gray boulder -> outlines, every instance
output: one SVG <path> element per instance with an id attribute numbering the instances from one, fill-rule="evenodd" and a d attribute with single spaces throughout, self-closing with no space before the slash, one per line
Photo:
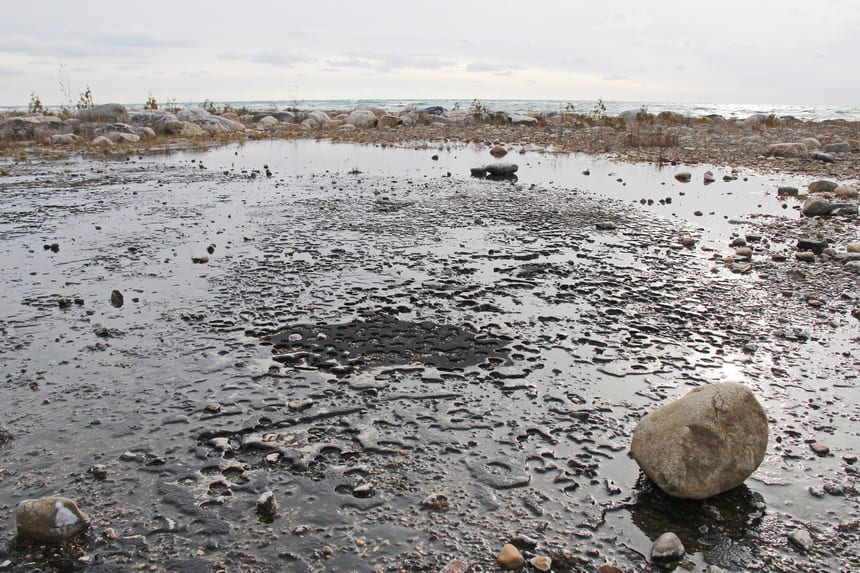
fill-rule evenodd
<path id="1" fill-rule="evenodd" d="M 847 142 L 838 142 L 836 143 L 832 143 L 825 146 L 824 151 L 828 153 L 851 153 L 851 145 Z"/>
<path id="2" fill-rule="evenodd" d="M 0 122 L 0 138 L 11 140 L 28 140 L 37 139 L 48 136 L 64 129 L 64 122 L 56 117 L 37 115 L 36 116 L 16 117 Z"/>
<path id="3" fill-rule="evenodd" d="M 258 127 L 266 129 L 267 128 L 272 128 L 277 126 L 280 122 L 276 118 L 270 115 L 268 115 L 261 118 L 257 121 Z"/>
<path id="4" fill-rule="evenodd" d="M 806 144 L 797 142 L 799 143 L 778 143 L 768 146 L 766 153 L 767 156 L 788 158 L 806 158 L 810 154 Z"/>
<path id="5" fill-rule="evenodd" d="M 394 115 L 388 114 L 384 114 L 379 118 L 378 127 L 381 128 L 390 128 L 397 127 L 401 123 L 399 117 Z"/>
<path id="6" fill-rule="evenodd" d="M 768 424 L 766 414 L 752 392 L 743 385 L 735 383 L 716 383 L 697 388 L 680 399 L 661 407 L 642 418 L 635 428 L 631 445 L 631 453 L 642 470 L 668 495 L 688 499 L 704 499 L 734 488 L 743 483 L 761 463 L 766 451 L 768 439 Z"/>
<path id="7" fill-rule="evenodd" d="M 95 106 L 92 108 L 80 110 L 76 116 L 83 121 L 90 122 L 108 123 L 119 122 L 124 122 L 128 120 L 128 114 L 127 109 L 123 105 L 115 103 L 111 103 Z"/>
<path id="8" fill-rule="evenodd" d="M 509 114 L 507 117 L 508 122 L 515 125 L 532 125 L 537 124 L 537 119 L 533 117 L 521 114 Z"/>
<path id="9" fill-rule="evenodd" d="M 151 128 L 156 134 L 166 134 L 178 132 L 178 120 L 176 115 L 172 113 L 164 111 L 143 111 L 129 114 L 129 122 L 135 126 Z"/>
<path id="10" fill-rule="evenodd" d="M 57 145 L 69 145 L 74 144 L 80 141 L 80 137 L 74 134 L 55 134 L 50 137 L 50 143 Z"/>
<path id="11" fill-rule="evenodd" d="M 830 215 L 834 208 L 833 204 L 831 202 L 824 199 L 813 197 L 809 197 L 804 202 L 802 206 L 802 213 L 807 216 L 825 216 Z"/>
<path id="12" fill-rule="evenodd" d="M 312 120 L 316 123 L 318 127 L 322 128 L 327 126 L 331 121 L 330 117 L 325 112 L 321 111 L 313 111 L 308 114 L 308 118 Z"/>
<path id="13" fill-rule="evenodd" d="M 838 184 L 834 182 L 826 180 L 818 180 L 809 184 L 808 189 L 810 193 L 829 193 L 834 191 L 838 188 Z"/>
<path id="14" fill-rule="evenodd" d="M 50 543 L 61 543 L 75 536 L 89 527 L 90 517 L 79 509 L 74 501 L 61 497 L 46 497 L 42 498 L 22 501 L 18 504 L 16 511 L 17 530 L 19 537 Z"/>
<path id="15" fill-rule="evenodd" d="M 348 125 L 352 125 L 357 128 L 364 129 L 374 128 L 378 125 L 378 120 L 375 114 L 371 110 L 356 109 L 351 112 L 347 118 L 346 122 Z"/>
<path id="16" fill-rule="evenodd" d="M 513 163 L 501 162 L 486 165 L 485 170 L 490 177 L 509 177 L 514 175 L 518 170 L 518 165 Z"/>

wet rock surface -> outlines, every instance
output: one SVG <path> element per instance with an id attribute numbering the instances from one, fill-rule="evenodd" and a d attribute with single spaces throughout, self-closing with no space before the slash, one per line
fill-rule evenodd
<path id="1" fill-rule="evenodd" d="M 0 523 L 11 533 L 16 503 L 47 490 L 85 502 L 94 530 L 56 549 L 24 543 L 0 550 L 9 570 L 256 570 L 438 571 L 455 560 L 491 571 L 501 545 L 511 540 L 528 560 L 546 555 L 555 571 L 593 570 L 610 562 L 624 570 L 645 568 L 652 543 L 665 531 L 674 531 L 696 566 L 781 571 L 853 569 L 858 565 L 856 469 L 857 407 L 857 277 L 826 253 L 805 264 L 792 256 L 800 239 L 823 236 L 839 256 L 856 237 L 856 221 L 848 217 L 802 218 L 764 214 L 738 210 L 736 222 L 718 221 L 693 196 L 702 176 L 674 187 L 673 173 L 624 172 L 643 187 L 622 201 L 550 184 L 535 175 L 533 156 L 520 157 L 520 184 L 445 176 L 446 166 L 418 150 L 396 174 L 342 160 L 340 167 L 301 153 L 312 146 L 267 147 L 257 144 L 223 152 L 105 161 L 15 164 L 1 180 L 0 255 L 3 265 L 0 421 L 15 438 L 1 447 Z M 741 487 L 704 501 L 669 498 L 643 476 L 627 453 L 633 428 L 645 414 L 700 385 L 743 379 L 769 413 L 772 441 L 762 466 Z M 731 233 L 757 238 L 745 273 L 735 272 Z M 663 217 L 638 203 L 651 186 L 656 198 L 673 196 Z M 815 532 L 813 546 L 800 552 L 788 536 L 801 529 Z M 263 492 L 278 500 L 274 515 L 256 511 Z M 205 266 L 188 260 L 217 243 Z M 125 294 L 121 309 L 105 295 L 113 288 Z M 717 177 L 707 194 L 733 184 Z M 829 455 L 815 454 L 813 443 L 827 444 Z M 266 165 L 273 177 L 251 177 Z M 87 304 L 57 305 L 60 297 Z"/>
<path id="2" fill-rule="evenodd" d="M 643 470 L 665 492 L 673 496 L 688 499 L 704 499 L 736 487 L 745 481 L 758 467 L 765 455 L 768 441 L 768 424 L 766 414 L 752 392 L 743 385 L 735 383 L 714 383 L 697 388 L 681 398 L 650 413 L 639 422 L 634 430 L 630 453 Z"/>

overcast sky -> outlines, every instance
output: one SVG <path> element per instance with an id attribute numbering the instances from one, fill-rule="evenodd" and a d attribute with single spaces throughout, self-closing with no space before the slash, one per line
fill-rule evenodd
<path id="1" fill-rule="evenodd" d="M 366 0 L 362 2 L 308 1 L 191 2 L 150 0 L 140 2 L 43 0 L 4 3 L 0 50 L 0 105 L 26 105 L 33 91 L 49 106 L 76 100 L 88 84 L 96 102 L 142 103 L 150 93 L 161 103 L 173 98 L 178 102 L 261 100 L 440 98 L 672 101 L 714 103 L 860 105 L 860 76 L 856 59 L 860 53 L 860 3 L 856 0 L 728 0 L 705 2 L 694 0 L 507 1 L 481 2 L 437 0 L 425 2 Z"/>

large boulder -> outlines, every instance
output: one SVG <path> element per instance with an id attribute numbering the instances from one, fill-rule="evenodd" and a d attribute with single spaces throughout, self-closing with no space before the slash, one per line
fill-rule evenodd
<path id="1" fill-rule="evenodd" d="M 756 470 L 765 455 L 768 439 L 768 424 L 765 412 L 751 391 L 745 386 L 735 383 L 714 383 L 697 388 L 678 400 L 661 407 L 642 418 L 635 428 L 631 445 L 631 454 L 642 470 L 668 495 L 688 499 L 704 499 L 734 488 L 741 484 Z"/>
<path id="2" fill-rule="evenodd" d="M 17 140 L 31 140 L 46 137 L 65 129 L 63 121 L 55 117 L 50 116 L 34 115 L 35 116 L 17 117 L 10 118 L 4 121 L 0 122 L 0 139 Z"/>
<path id="3" fill-rule="evenodd" d="M 814 197 L 808 197 L 802 205 L 802 213 L 807 216 L 826 216 L 831 214 L 834 209 L 834 205 L 829 201 L 825 199 Z"/>
<path id="4" fill-rule="evenodd" d="M 91 107 L 93 108 L 83 109 L 78 112 L 77 117 L 83 121 L 105 123 L 124 122 L 128 120 L 128 114 L 127 109 L 123 105 L 115 103 L 110 103 Z"/>
<path id="5" fill-rule="evenodd" d="M 151 128 L 156 134 L 167 134 L 181 131 L 178 127 L 178 120 L 175 114 L 165 111 L 153 110 L 155 111 L 142 111 L 129 114 L 129 122 L 135 126 Z"/>
<path id="6" fill-rule="evenodd" d="M 834 191 L 838 188 L 838 184 L 836 182 L 825 180 L 819 180 L 811 182 L 808 186 L 809 193 L 829 193 Z"/>
<path id="7" fill-rule="evenodd" d="M 24 500 L 19 503 L 16 510 L 16 516 L 17 530 L 19 537 L 50 543 L 61 543 L 73 537 L 88 528 L 90 521 L 89 516 L 80 510 L 74 501 L 61 497 L 47 497 L 38 499 Z"/>
<path id="8" fill-rule="evenodd" d="M 320 111 L 313 111 L 308 114 L 308 118 L 312 120 L 316 123 L 319 128 L 324 128 L 329 124 L 331 120 L 327 113 Z"/>
<path id="9" fill-rule="evenodd" d="M 360 129 L 365 129 L 374 128 L 378 125 L 378 120 L 375 114 L 371 110 L 357 109 L 351 112 L 347 118 L 346 123 Z"/>
<path id="10" fill-rule="evenodd" d="M 805 158 L 809 156 L 809 151 L 807 147 L 804 143 L 797 142 L 795 143 L 777 143 L 769 146 L 766 151 L 766 156 L 789 158 Z"/>

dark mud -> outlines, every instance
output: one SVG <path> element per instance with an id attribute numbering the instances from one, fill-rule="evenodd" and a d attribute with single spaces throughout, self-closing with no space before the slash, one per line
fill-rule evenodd
<path id="1" fill-rule="evenodd" d="M 3 264 L 1 422 L 12 437 L 0 445 L 0 524 L 12 540 L 16 502 L 49 493 L 73 497 L 94 519 L 91 533 L 57 550 L 15 541 L 0 550 L 0 568 L 12 571 L 217 571 L 437 571 L 455 557 L 468 560 L 474 571 L 495 571 L 495 554 L 506 541 L 555 558 L 555 571 L 588 571 L 608 561 L 628 571 L 645 569 L 651 541 L 668 529 L 677 532 L 688 549 L 687 568 L 699 572 L 709 563 L 731 570 L 788 571 L 852 570 L 860 566 L 856 450 L 858 435 L 858 280 L 836 261 L 796 262 L 791 255 L 798 238 L 822 233 L 837 247 L 857 238 L 856 220 L 798 220 L 794 206 L 769 195 L 765 176 L 705 186 L 673 183 L 673 172 L 611 164 L 583 157 L 542 164 L 541 156 L 523 155 L 518 183 L 471 180 L 457 166 L 475 161 L 468 150 L 451 151 L 432 163 L 423 151 L 327 146 L 308 142 L 265 144 L 157 158 L 15 165 L 1 181 L 0 258 Z M 772 435 L 765 463 L 743 487 L 704 502 L 678 502 L 654 490 L 627 454 L 630 433 L 640 416 L 696 386 L 718 380 L 741 381 L 754 389 L 768 412 Z M 559 173 L 581 173 L 585 167 L 611 183 L 616 199 L 557 184 Z M 733 235 L 758 236 L 750 268 L 722 262 Z M 270 489 L 280 504 L 273 521 L 255 513 L 255 500 Z M 787 537 L 802 527 L 815 541 L 809 550 L 798 549 Z M 685 234 L 700 239 L 694 250 L 680 246 Z M 123 306 L 111 305 L 113 289 L 123 293 Z M 830 448 L 825 456 L 810 449 L 816 441 Z M 771 253 L 788 254 L 787 262 L 773 262 Z"/>

